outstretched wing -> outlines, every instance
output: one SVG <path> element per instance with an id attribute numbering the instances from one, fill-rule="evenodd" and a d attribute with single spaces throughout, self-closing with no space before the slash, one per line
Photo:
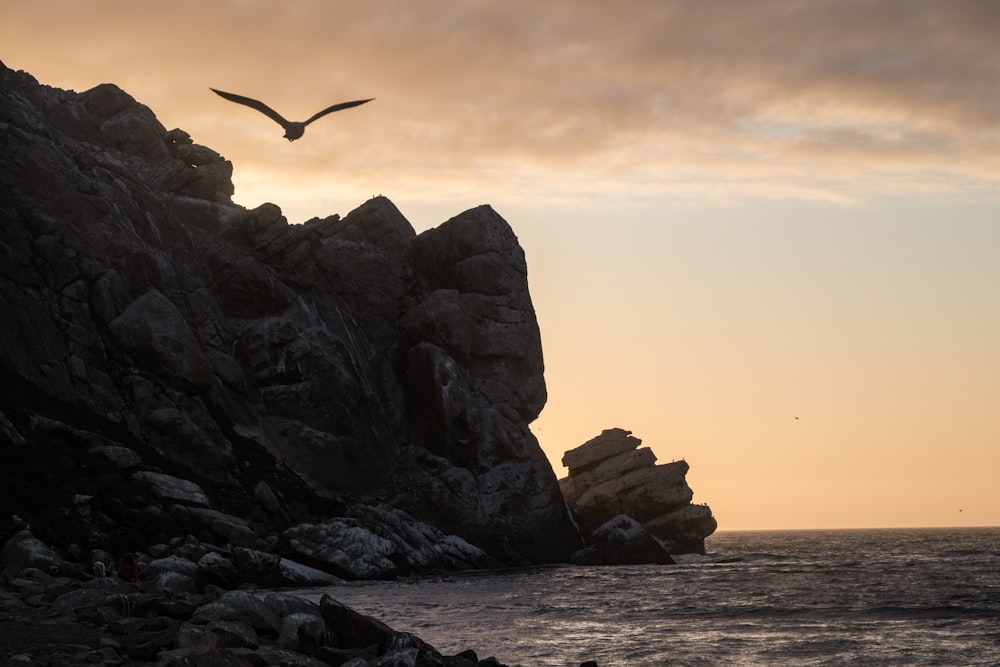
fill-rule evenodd
<path id="1" fill-rule="evenodd" d="M 210 88 L 213 92 L 230 101 L 248 106 L 264 114 L 281 125 L 283 128 L 287 128 L 289 122 L 279 114 L 268 106 L 258 100 Z"/>
<path id="2" fill-rule="evenodd" d="M 370 99 L 351 101 L 337 104 L 327 108 L 317 113 L 304 122 L 303 125 L 307 125 L 312 122 L 325 115 L 333 112 L 361 105 L 375 98 L 370 98 Z"/>

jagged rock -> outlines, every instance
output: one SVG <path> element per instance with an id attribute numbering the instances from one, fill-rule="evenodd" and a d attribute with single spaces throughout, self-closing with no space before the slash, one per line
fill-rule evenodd
<path id="1" fill-rule="evenodd" d="M 0 412 L 0 442 L 5 442 L 14 447 L 21 447 L 28 443 L 26 439 L 18 432 L 16 427 L 12 424 L 2 412 Z"/>
<path id="2" fill-rule="evenodd" d="M 142 618 L 121 618 L 109 624 L 109 631 L 120 638 L 122 649 L 129 657 L 142 662 L 152 661 L 161 649 L 172 647 L 176 641 L 179 624 L 175 619 L 158 616 Z"/>
<path id="3" fill-rule="evenodd" d="M 212 509 L 196 507 L 189 507 L 177 504 L 171 507 L 171 513 L 181 524 L 198 528 L 204 533 L 208 533 L 213 537 L 212 542 L 222 545 L 228 544 L 239 547 L 250 547 L 257 546 L 261 543 L 261 539 L 245 520 L 239 517 Z"/>
<path id="4" fill-rule="evenodd" d="M 572 468 L 569 476 L 559 481 L 564 495 L 579 496 L 575 489 L 586 489 L 597 485 L 603 480 L 615 479 L 635 470 L 646 469 L 654 465 L 656 461 L 656 456 L 649 447 L 644 447 L 636 449 L 624 451 L 609 457 L 586 469 Z"/>
<path id="5" fill-rule="evenodd" d="M 198 569 L 198 565 L 190 560 L 176 555 L 172 555 L 157 559 L 151 560 L 143 565 L 142 576 L 143 579 L 152 579 L 158 576 L 164 572 L 177 572 L 189 576 L 194 576 Z"/>
<path id="6" fill-rule="evenodd" d="M 163 137 L 165 143 L 173 150 L 182 145 L 189 145 L 193 143 L 193 140 L 190 134 L 179 128 L 175 128 L 166 132 Z"/>
<path id="7" fill-rule="evenodd" d="M 266 511 L 272 514 L 279 514 L 281 511 L 281 503 L 272 489 L 265 481 L 260 480 L 254 488 L 254 497 Z"/>
<path id="8" fill-rule="evenodd" d="M 99 456 L 103 458 L 116 467 L 122 470 L 130 470 L 142 463 L 142 458 L 133 450 L 126 447 L 108 445 L 96 447 L 90 450 L 92 454 Z"/>
<path id="9" fill-rule="evenodd" d="M 106 624 L 118 619 L 120 615 L 113 606 L 113 598 L 120 595 L 131 593 L 133 589 L 118 580 L 109 578 L 102 581 L 85 582 L 78 588 L 58 594 L 48 607 L 52 615 L 56 615 L 69 613 L 75 615 L 79 620 L 90 621 L 96 621 Z"/>
<path id="10" fill-rule="evenodd" d="M 537 560 L 542 553 L 565 552 L 578 538 L 568 523 L 561 497 L 553 494 L 551 469 L 526 424 L 536 418 L 546 400 L 540 337 L 527 286 L 525 256 L 508 224 L 490 208 L 482 205 L 416 237 L 413 248 L 415 274 L 427 285 L 426 297 L 404 315 L 402 323 L 413 342 L 408 355 L 410 395 L 420 409 L 414 412 L 412 433 L 429 455 L 413 457 L 417 466 L 415 487 L 407 485 L 405 497 L 397 496 L 396 501 L 419 517 L 435 514 L 435 524 L 447 531 L 462 535 L 495 554 L 520 553 Z M 551 526 L 547 531 L 524 530 L 539 525 Z"/>
<path id="11" fill-rule="evenodd" d="M 187 173 L 188 181 L 178 188 L 178 193 L 195 198 L 223 202 L 229 202 L 235 190 L 232 182 L 233 164 L 225 159 L 217 159 L 200 165 L 192 172 Z M 198 151 L 199 159 L 203 159 L 204 151 Z M 189 159 L 182 158 L 185 163 L 190 165 Z M 184 154 L 179 150 L 178 157 Z"/>
<path id="12" fill-rule="evenodd" d="M 276 645 L 282 648 L 290 649 L 314 657 L 320 649 L 331 644 L 334 639 L 327 628 L 321 615 L 308 613 L 293 613 L 284 617 Z"/>
<path id="13" fill-rule="evenodd" d="M 653 465 L 632 470 L 617 477 L 595 479 L 592 486 L 583 488 L 582 493 L 571 500 L 571 506 L 579 513 L 593 520 L 602 521 L 610 517 L 604 517 L 615 507 L 620 511 L 643 521 L 684 506 L 692 499 L 693 493 L 686 483 L 686 473 L 688 469 L 686 462 L 680 461 L 667 464 Z"/>
<path id="14" fill-rule="evenodd" d="M 111 83 L 80 93 L 42 86 L 29 75 L 0 68 L 0 306 L 6 321 L 0 332 L 1 415 L 0 492 L 11 513 L 67 517 L 50 534 L 62 540 L 84 525 L 80 540 L 121 553 L 165 538 L 189 517 L 165 512 L 173 503 L 217 510 L 275 531 L 337 513 L 348 497 L 381 497 L 418 519 L 510 563 L 564 561 L 579 542 L 550 465 L 528 427 L 546 401 L 540 336 L 528 288 L 525 256 L 509 224 L 488 206 L 479 206 L 419 235 L 388 199 L 376 197 L 347 214 L 291 225 L 273 203 L 249 210 L 232 203 L 232 164 L 179 128 L 167 131 L 149 109 Z M 95 476 L 84 466 L 119 449 L 87 456 L 97 443 L 78 434 L 100 437 L 99 446 L 131 449 L 140 460 L 108 459 L 112 470 Z M 92 496 L 91 519 L 81 523 L 72 496 Z M 226 521 L 226 541 L 251 539 L 238 522 Z M 34 428 L 40 418 L 63 423 L 75 433 Z M 464 566 L 463 555 L 451 554 L 452 565 Z M 47 484 L 58 492 L 37 494 Z"/>
<path id="15" fill-rule="evenodd" d="M 160 665 L 167 660 L 174 660 L 173 664 L 221 665 L 232 667 L 239 665 L 264 665 L 269 664 L 260 653 L 261 639 L 252 627 L 238 621 L 213 621 L 206 625 L 183 624 L 177 634 L 177 649 L 159 653 Z"/>
<path id="16" fill-rule="evenodd" d="M 149 554 L 155 558 L 172 554 L 196 563 L 203 557 L 213 549 L 210 545 L 202 542 L 194 534 L 189 534 L 183 538 L 176 536 L 170 540 L 169 549 L 165 554 L 158 556 L 152 553 L 152 547 Z"/>
<path id="17" fill-rule="evenodd" d="M 647 529 L 661 540 L 665 547 L 673 553 L 679 553 L 700 552 L 704 550 L 703 538 L 713 533 L 717 527 L 717 522 L 708 506 L 692 504 L 670 513 L 656 517 L 646 522 Z"/>
<path id="18" fill-rule="evenodd" d="M 313 568 L 275 554 L 244 548 L 234 548 L 230 558 L 216 552 L 209 552 L 197 561 L 197 580 L 201 589 L 210 584 L 229 589 L 245 584 L 269 587 L 285 586 L 298 587 L 323 586 L 339 583 L 343 580 L 324 571 Z"/>
<path id="19" fill-rule="evenodd" d="M 318 524 L 301 524 L 284 531 L 280 541 L 281 553 L 301 562 L 347 579 L 381 579 L 438 569 L 448 570 L 496 567 L 499 563 L 474 546 L 453 535 L 446 535 L 431 526 L 415 520 L 404 512 L 385 505 L 375 507 L 359 505 L 351 508 L 347 516 Z"/>
<path id="20" fill-rule="evenodd" d="M 154 370 L 186 383 L 195 389 L 205 387 L 212 378 L 211 365 L 184 317 L 175 305 L 154 287 L 128 305 L 125 310 L 108 324 L 112 339 L 121 349 L 148 362 Z"/>
<path id="21" fill-rule="evenodd" d="M 232 552 L 232 560 L 238 570 L 238 579 L 241 583 L 252 582 L 267 586 L 276 586 L 281 585 L 281 557 L 277 554 L 264 552 L 257 550 L 245 548 L 235 548 Z"/>
<path id="22" fill-rule="evenodd" d="M 640 440 L 632 436 L 630 431 L 619 428 L 605 429 L 600 435 L 575 448 L 564 453 L 562 464 L 570 469 L 571 474 L 577 473 L 598 462 L 610 459 L 620 454 L 632 452 L 641 444 Z"/>
<path id="23" fill-rule="evenodd" d="M 211 621 L 205 628 L 217 638 L 214 643 L 217 648 L 246 648 L 255 649 L 259 647 L 260 643 L 259 637 L 253 627 L 245 623 L 237 621 L 220 621 Z"/>
<path id="24" fill-rule="evenodd" d="M 351 649 L 369 649 L 376 655 L 381 655 L 388 649 L 395 633 L 388 625 L 372 617 L 361 614 L 328 596 L 324 595 L 319 602 L 320 614 L 328 630 L 336 637 L 337 644 L 340 648 Z"/>
<path id="25" fill-rule="evenodd" d="M 153 495 L 160 499 L 197 507 L 208 507 L 210 503 L 204 490 L 197 483 L 168 475 L 149 471 L 140 471 L 132 474 L 133 479 L 147 483 Z"/>
<path id="26" fill-rule="evenodd" d="M 207 624 L 198 624 L 186 622 L 179 627 L 177 638 L 177 650 L 170 652 L 169 657 L 178 659 L 191 658 L 203 655 L 214 649 L 217 643 L 217 638 L 215 634 L 210 632 Z M 161 653 L 161 658 L 166 657 Z"/>
<path id="27" fill-rule="evenodd" d="M 294 613 L 320 614 L 317 604 L 287 593 L 267 593 L 260 596 L 248 591 L 233 590 L 225 593 L 216 600 L 198 608 L 191 619 L 193 623 L 205 624 L 215 621 L 238 621 L 251 626 L 258 633 L 276 636 L 280 633 L 284 617 Z"/>
<path id="28" fill-rule="evenodd" d="M 348 579 L 378 579 L 398 576 L 400 568 L 387 557 L 395 551 L 390 541 L 376 535 L 355 521 L 343 519 L 335 519 L 321 524 L 301 524 L 285 531 L 281 537 L 281 549 L 283 553 L 309 565 Z"/>
<path id="29" fill-rule="evenodd" d="M 207 165 L 214 163 L 225 162 L 224 158 L 217 152 L 207 147 L 191 143 L 189 144 L 181 144 L 177 146 L 175 154 L 188 165 L 197 167 Z"/>
<path id="30" fill-rule="evenodd" d="M 422 572 L 433 570 L 461 570 L 499 567 L 500 563 L 475 546 L 454 535 L 448 535 L 428 524 L 415 520 L 405 512 L 384 504 L 375 506 L 359 504 L 349 508 L 345 516 L 360 522 L 374 533 L 390 541 L 395 549 L 404 559 L 403 573 Z M 389 557 L 398 560 L 394 555 Z"/>
<path id="31" fill-rule="evenodd" d="M 193 592 L 197 589 L 196 580 L 199 568 L 196 562 L 177 556 L 169 556 L 165 558 L 153 560 L 143 566 L 140 573 L 141 578 L 149 589 L 176 592 Z"/>
<path id="32" fill-rule="evenodd" d="M 241 581 L 236 565 L 228 558 L 217 552 L 209 552 L 197 561 L 197 568 L 196 573 L 200 589 L 208 585 L 215 585 L 225 589 L 233 588 Z"/>
<path id="33" fill-rule="evenodd" d="M 279 568 L 281 579 L 281 585 L 296 587 L 310 587 L 327 586 L 338 583 L 342 583 L 342 579 L 321 570 L 307 566 L 286 558 L 281 558 L 279 562 Z"/>
<path id="34" fill-rule="evenodd" d="M 689 465 L 684 461 L 655 465 L 656 457 L 649 448 L 638 448 L 642 442 L 623 429 L 614 427 L 563 455 L 563 463 L 570 468 L 570 474 L 559 481 L 563 495 L 586 529 L 592 530 L 619 515 L 625 515 L 637 521 L 671 553 L 704 552 L 704 539 L 715 531 L 717 524 L 706 505 L 690 505 L 694 494 L 685 481 Z M 601 559 L 596 548 L 581 556 L 579 552 L 573 558 Z M 608 559 L 618 558 L 612 553 Z"/>
<path id="35" fill-rule="evenodd" d="M 67 569 L 67 563 L 55 551 L 35 537 L 30 530 L 21 530 L 8 539 L 0 550 L 0 561 L 4 568 L 9 568 L 13 570 L 23 570 L 27 568 L 33 568 L 51 574 L 56 574 Z"/>
<path id="36" fill-rule="evenodd" d="M 626 515 L 618 515 L 592 532 L 591 545 L 574 553 L 571 557 L 571 562 L 580 565 L 668 564 L 674 564 L 673 560 L 665 548 L 637 521 Z"/>

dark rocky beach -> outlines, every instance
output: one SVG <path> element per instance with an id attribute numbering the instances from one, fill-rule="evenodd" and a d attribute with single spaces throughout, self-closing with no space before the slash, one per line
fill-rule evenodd
<path id="1" fill-rule="evenodd" d="M 147 664 L 167 667 L 228 665 L 249 667 L 272 665 L 312 667 L 352 665 L 500 666 L 495 658 L 480 660 L 472 649 L 446 657 L 412 634 L 395 631 L 376 619 L 358 613 L 325 595 L 317 605 L 288 590 L 262 589 L 288 579 L 279 557 L 265 552 L 228 550 L 201 544 L 194 537 L 152 547 L 159 557 L 142 554 L 122 560 L 113 569 L 94 556 L 88 573 L 84 563 L 69 561 L 22 529 L 3 546 L 2 586 L 0 590 L 0 659 L 7 665 L 101 665 L 106 667 Z M 316 573 L 315 579 L 300 578 L 302 584 L 334 583 L 334 578 Z"/>

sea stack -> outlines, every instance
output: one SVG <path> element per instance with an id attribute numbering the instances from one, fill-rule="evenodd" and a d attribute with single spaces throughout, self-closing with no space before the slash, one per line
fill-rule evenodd
<path id="1" fill-rule="evenodd" d="M 693 493 L 685 478 L 689 465 L 683 460 L 656 465 L 656 456 L 649 447 L 639 447 L 642 441 L 623 428 L 611 428 L 576 448 L 565 452 L 562 462 L 569 470 L 569 475 L 558 481 L 566 502 L 577 515 L 584 533 L 590 533 L 616 516 L 624 514 L 641 523 L 671 554 L 704 553 L 704 540 L 716 530 L 717 523 L 709 507 L 703 504 L 692 504 Z"/>

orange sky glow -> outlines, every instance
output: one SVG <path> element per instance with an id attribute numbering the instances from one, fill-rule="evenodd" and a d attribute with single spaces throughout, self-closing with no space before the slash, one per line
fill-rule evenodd
<path id="1" fill-rule="evenodd" d="M 562 454 L 610 427 L 628 428 L 664 461 L 685 458 L 696 501 L 710 504 L 722 529 L 1000 525 L 1000 64 L 1000 4 L 992 0 L 743 0 L 496 1 L 158 0 L 0 0 L 0 61 L 49 85 L 81 91 L 103 82 L 115 83 L 152 109 L 166 128 L 179 127 L 234 162 L 235 202 L 250 207 L 273 201 L 293 223 L 349 211 L 374 195 L 385 194 L 420 232 L 480 203 L 489 203 L 511 224 L 527 254 L 531 292 L 542 332 L 549 401 L 532 429 L 560 477 Z M 214 96 L 209 87 L 259 98 L 296 121 L 336 102 L 373 97 L 374 102 L 323 118 L 292 144 L 267 117 Z"/>

